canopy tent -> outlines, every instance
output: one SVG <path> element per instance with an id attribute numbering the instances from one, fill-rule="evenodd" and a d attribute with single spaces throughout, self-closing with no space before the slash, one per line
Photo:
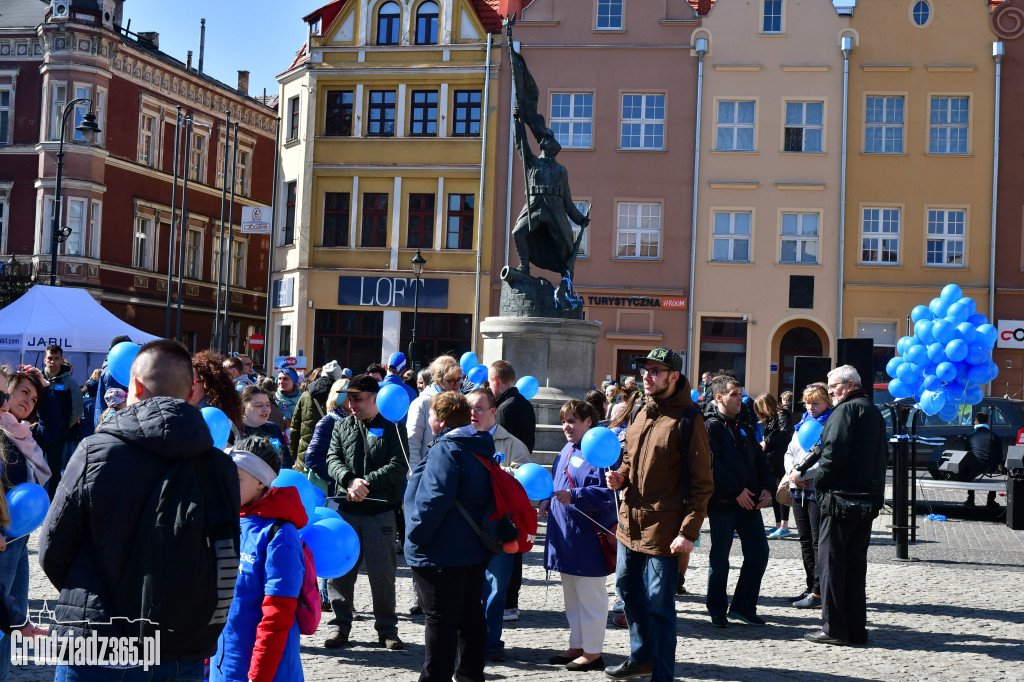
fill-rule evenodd
<path id="1" fill-rule="evenodd" d="M 105 356 L 114 337 L 127 334 L 134 342 L 143 343 L 160 338 L 140 330 L 123 321 L 107 310 L 85 290 L 80 288 L 35 285 L 21 297 L 0 311 L 0 355 L 9 358 L 16 355 L 21 363 L 28 353 L 32 362 L 39 363 L 47 345 L 58 344 L 63 348 L 66 357 L 71 354 L 86 354 L 86 366 L 80 368 L 85 371 L 90 363 L 89 354 L 98 353 Z M 76 361 L 75 375 L 78 379 L 80 365 Z"/>

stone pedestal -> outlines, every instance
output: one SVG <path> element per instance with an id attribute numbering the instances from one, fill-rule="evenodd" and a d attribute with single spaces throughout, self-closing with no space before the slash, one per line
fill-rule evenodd
<path id="1" fill-rule="evenodd" d="M 573 398 L 580 399 L 592 388 L 596 347 L 601 328 L 595 321 L 556 319 L 541 317 L 488 317 L 481 322 L 480 329 L 483 339 L 483 364 L 487 365 L 501 358 L 511 363 L 519 377 L 534 376 L 540 385 L 537 395 L 531 400 L 537 416 L 537 439 L 534 461 L 549 463 L 566 442 L 559 422 L 559 410 L 566 400 Z"/>

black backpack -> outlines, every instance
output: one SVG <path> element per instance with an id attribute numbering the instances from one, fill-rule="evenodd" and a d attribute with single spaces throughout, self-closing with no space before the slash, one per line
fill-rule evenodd
<path id="1" fill-rule="evenodd" d="M 130 619 L 131 624 L 125 629 L 150 637 L 158 628 L 170 651 L 189 651 L 215 648 L 217 639 L 227 620 L 239 569 L 240 529 L 239 508 L 233 505 L 238 493 L 228 489 L 231 479 L 224 476 L 225 464 L 216 460 L 228 457 L 218 450 L 212 449 L 205 454 L 172 462 L 152 491 L 143 510 L 122 577 L 113 588 L 115 612 Z"/>

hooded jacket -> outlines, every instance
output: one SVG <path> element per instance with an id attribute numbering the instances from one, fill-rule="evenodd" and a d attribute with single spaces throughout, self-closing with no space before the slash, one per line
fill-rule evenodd
<path id="1" fill-rule="evenodd" d="M 210 681 L 253 680 L 259 682 L 300 682 L 303 678 L 299 649 L 299 630 L 294 616 L 305 570 L 303 549 L 297 529 L 305 526 L 308 520 L 297 490 L 292 487 L 270 488 L 267 495 L 241 509 L 240 567 L 227 622 L 217 644 L 217 652 L 211 660 Z M 286 521 L 270 539 L 271 528 L 278 519 Z"/>
<path id="2" fill-rule="evenodd" d="M 41 530 L 38 561 L 52 584 L 61 592 L 54 610 L 57 622 L 85 621 L 103 624 L 113 617 L 129 617 L 115 612 L 110 586 L 122 579 L 142 579 L 125 576 L 140 517 L 169 466 L 179 459 L 207 457 L 217 474 L 218 486 L 235 510 L 240 507 L 237 469 L 228 455 L 213 447 L 212 437 L 199 409 L 183 400 L 159 396 L 132 405 L 116 413 L 103 430 L 83 440 L 70 459 Z M 176 637 L 163 633 L 160 655 L 168 660 L 201 660 L 215 653 L 216 637 L 207 642 L 197 642 L 188 636 Z"/>
<path id="3" fill-rule="evenodd" d="M 326 402 L 334 381 L 330 376 L 321 376 L 309 384 L 307 390 L 301 395 L 293 413 L 290 428 L 289 445 L 293 461 L 304 462 L 304 454 L 311 438 L 316 425 L 326 414 Z"/>
<path id="4" fill-rule="evenodd" d="M 372 420 L 365 421 L 349 416 L 336 423 L 332 432 L 327 458 L 327 471 L 336 484 L 336 494 L 343 494 L 353 479 L 362 478 L 368 483 L 370 498 L 359 502 L 351 502 L 343 498 L 338 500 L 340 510 L 358 516 L 379 514 L 397 509 L 401 505 L 403 481 L 409 469 L 405 454 L 409 450 L 404 424 L 391 422 L 378 413 Z"/>
<path id="5" fill-rule="evenodd" d="M 688 443 L 680 443 L 679 421 L 685 411 L 694 404 L 690 396 L 690 386 L 685 377 L 681 375 L 674 392 L 665 399 L 647 399 L 626 431 L 622 463 L 618 470 L 625 478 L 618 515 L 617 539 L 632 550 L 659 556 L 671 556 L 670 544 L 678 535 L 697 541 L 706 513 L 707 505 L 714 488 L 711 466 L 711 456 L 703 420 L 699 414 L 695 415 L 692 434 Z"/>
<path id="6" fill-rule="evenodd" d="M 723 414 L 716 407 L 714 415 L 706 420 L 707 435 L 712 455 L 714 482 L 714 493 L 709 506 L 710 510 L 742 510 L 736 499 L 744 489 L 748 489 L 756 501 L 762 490 L 768 490 L 773 496 L 777 485 L 773 479 L 768 461 L 764 456 L 750 425 Z"/>
<path id="7" fill-rule="evenodd" d="M 47 370 L 43 370 L 44 377 L 50 382 L 49 390 L 60 410 L 64 441 L 72 441 L 77 440 L 77 430 L 76 426 L 83 413 L 83 398 L 80 385 L 72 376 L 72 369 L 69 364 L 63 363 L 56 377 L 50 377 Z"/>

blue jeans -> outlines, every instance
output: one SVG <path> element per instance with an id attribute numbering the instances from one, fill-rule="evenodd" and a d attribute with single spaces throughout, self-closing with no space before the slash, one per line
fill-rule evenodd
<path id="1" fill-rule="evenodd" d="M 678 556 L 656 556 L 634 551 L 619 542 L 616 566 L 616 587 L 624 603 L 624 610 L 630 635 L 631 659 L 641 665 L 653 661 L 652 682 L 673 680 L 676 644 L 675 592 L 678 575 Z"/>
<path id="2" fill-rule="evenodd" d="M 205 666 L 203 661 L 167 661 L 155 666 L 151 666 L 147 672 L 142 667 L 130 668 L 108 668 L 93 666 L 57 666 L 54 682 L 203 682 L 204 678 Z"/>
<path id="3" fill-rule="evenodd" d="M 493 557 L 487 567 L 484 580 L 482 594 L 487 631 L 487 652 L 504 648 L 504 644 L 501 638 L 503 629 L 503 618 L 506 592 L 514 564 L 514 554 L 498 554 Z"/>
<path id="4" fill-rule="evenodd" d="M 711 546 L 709 554 L 709 567 L 706 606 L 711 616 L 725 616 L 729 610 L 745 615 L 755 615 L 761 582 L 768 563 L 769 549 L 760 510 L 737 510 L 709 511 Z M 742 546 L 743 562 L 730 606 L 727 595 L 727 584 L 729 568 L 729 558 L 734 532 L 738 535 Z"/>
<path id="5" fill-rule="evenodd" d="M 0 590 L 4 596 L 11 595 L 15 600 L 15 604 L 22 614 L 27 614 L 28 604 L 29 578 L 29 565 L 27 549 L 28 536 L 7 543 L 6 551 L 0 552 Z M 0 681 L 6 681 L 10 670 L 11 662 L 11 638 L 0 634 Z"/>

